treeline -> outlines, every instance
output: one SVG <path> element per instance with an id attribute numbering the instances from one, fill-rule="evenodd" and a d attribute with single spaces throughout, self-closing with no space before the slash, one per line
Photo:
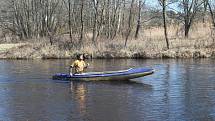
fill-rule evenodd
<path id="1" fill-rule="evenodd" d="M 167 46 L 169 49 L 169 40 L 167 30 L 171 21 L 182 23 L 184 30 L 184 37 L 189 37 L 189 31 L 193 23 L 197 20 L 203 20 L 203 22 L 209 22 L 204 18 L 210 16 L 212 25 L 215 27 L 215 10 L 214 8 L 215 4 L 213 0 L 147 0 L 77 0 L 3 0 L 1 4 L 0 21 L 0 27 L 4 33 L 10 33 L 13 35 L 18 36 L 21 40 L 34 38 L 49 37 L 50 39 L 50 43 L 53 44 L 53 37 L 56 35 L 60 35 L 69 34 L 71 42 L 78 39 L 80 45 L 86 38 L 86 36 L 90 36 L 90 41 L 96 45 L 98 38 L 113 39 L 118 36 L 122 37 L 124 40 L 124 46 L 126 46 L 130 36 L 137 38 L 144 26 L 149 26 L 154 22 L 161 22 L 164 29 L 164 34 Z M 158 2 L 156 7 L 153 2 Z"/>

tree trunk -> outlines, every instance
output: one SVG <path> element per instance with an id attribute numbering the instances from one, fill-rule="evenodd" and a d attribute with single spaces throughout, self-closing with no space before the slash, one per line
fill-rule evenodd
<path id="1" fill-rule="evenodd" d="M 68 0 L 68 5 L 69 7 L 68 8 L 69 20 L 68 19 L 69 29 L 70 41 L 72 41 L 72 36 L 71 23 L 71 0 Z"/>
<path id="2" fill-rule="evenodd" d="M 163 23 L 165 38 L 167 46 L 167 49 L 169 49 L 169 42 L 167 30 L 166 19 L 166 0 L 163 0 L 162 4 L 163 10 L 162 11 L 163 19 Z"/>
<path id="3" fill-rule="evenodd" d="M 83 41 L 84 31 L 84 26 L 83 15 L 84 1 L 85 0 L 81 0 L 81 8 L 80 13 L 81 11 L 80 15 L 81 13 L 80 17 L 82 18 L 80 18 L 81 22 L 81 32 L 80 35 L 81 33 L 80 38 L 80 43 L 84 42 Z"/>
<path id="4" fill-rule="evenodd" d="M 206 23 L 205 18 L 207 14 L 207 10 L 208 2 L 210 1 L 206 0 L 203 0 L 203 8 L 204 6 L 203 15 L 203 23 L 205 24 Z"/>
<path id="5" fill-rule="evenodd" d="M 139 6 L 138 17 L 136 30 L 135 35 L 136 40 L 137 39 L 139 34 L 140 27 L 141 21 L 141 14 L 142 2 L 143 1 L 139 0 Z"/>
<path id="6" fill-rule="evenodd" d="M 96 42 L 97 34 L 97 21 L 98 7 L 98 1 L 97 0 L 93 0 L 94 4 L 94 20 L 93 29 L 93 33 L 92 42 L 95 44 L 93 45 L 97 45 L 94 43 Z"/>
<path id="7" fill-rule="evenodd" d="M 128 28 L 125 41 L 124 46 L 125 48 L 127 46 L 127 42 L 131 32 L 132 26 L 131 25 L 132 17 L 133 5 L 135 0 L 132 0 L 131 4 L 129 17 L 128 24 Z"/>
<path id="8" fill-rule="evenodd" d="M 189 36 L 189 33 L 192 22 L 192 21 L 191 17 L 189 22 L 189 20 L 185 20 L 185 33 L 184 33 L 186 38 L 190 37 Z"/>

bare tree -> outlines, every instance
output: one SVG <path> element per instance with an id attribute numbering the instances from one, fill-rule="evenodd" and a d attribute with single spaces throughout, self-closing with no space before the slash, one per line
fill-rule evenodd
<path id="1" fill-rule="evenodd" d="M 142 0 L 139 0 L 139 5 L 138 14 L 137 23 L 135 35 L 136 40 L 138 37 L 141 24 L 141 10 L 144 3 L 145 5 L 145 0 L 142 4 Z"/>
<path id="2" fill-rule="evenodd" d="M 206 0 L 209 10 L 210 13 L 213 26 L 215 29 L 215 18 L 214 13 L 212 9 L 211 4 L 208 0 Z"/>
<path id="3" fill-rule="evenodd" d="M 59 26 L 59 18 L 58 13 L 62 8 L 60 2 L 57 0 L 36 1 L 32 0 L 9 0 L 7 5 L 9 9 L 7 10 L 6 11 L 5 22 L 3 23 L 4 27 L 4 28 L 9 30 L 14 34 L 18 35 L 21 39 L 26 39 L 35 37 L 52 36 L 55 34 Z M 52 41 L 49 42 L 52 43 Z"/>
<path id="4" fill-rule="evenodd" d="M 205 16 L 207 15 L 206 12 L 207 14 L 208 1 L 209 0 L 203 0 L 203 23 L 207 22 L 205 20 Z"/>
<path id="5" fill-rule="evenodd" d="M 84 34 L 84 25 L 83 16 L 84 4 L 84 0 L 81 0 L 80 16 L 81 26 L 80 39 L 81 44 L 82 43 Z"/>
<path id="6" fill-rule="evenodd" d="M 167 28 L 166 15 L 166 14 L 167 0 L 159 0 L 160 4 L 162 7 L 162 13 L 163 21 L 164 33 L 167 47 L 168 50 L 169 48 L 169 41 L 168 37 Z"/>
<path id="7" fill-rule="evenodd" d="M 213 25 L 215 28 L 214 1 L 212 0 L 159 0 L 161 7 L 155 8 L 154 5 L 147 6 L 143 0 L 4 0 L 4 7 L 0 16 L 0 27 L 6 32 L 19 37 L 20 41 L 35 38 L 48 37 L 51 44 L 54 44 L 55 36 L 64 36 L 63 33 L 69 33 L 69 37 L 72 46 L 74 43 L 81 44 L 89 38 L 84 34 L 88 35 L 92 33 L 92 38 L 89 40 L 96 45 L 98 41 L 103 39 L 108 40 L 113 40 L 116 38 L 124 38 L 124 46 L 126 47 L 130 38 L 134 38 L 138 39 L 138 37 L 142 32 L 143 28 L 140 27 L 144 24 L 145 27 L 158 26 L 162 26 L 164 29 L 165 43 L 168 49 L 170 49 L 168 33 L 168 29 L 169 21 L 177 21 L 179 24 L 179 19 L 183 21 L 184 25 L 184 36 L 188 38 L 190 29 L 193 23 L 199 19 L 197 19 L 204 11 L 204 16 L 210 15 L 212 19 Z M 174 16 L 172 17 L 171 11 L 175 8 Z M 175 5 L 171 6 L 172 1 L 176 1 Z M 178 4 L 180 8 L 176 8 Z M 173 6 L 173 9 L 169 8 Z M 206 21 L 206 19 L 202 21 Z"/>
<path id="8" fill-rule="evenodd" d="M 69 21 L 68 19 L 69 23 L 68 21 L 69 26 L 69 30 L 70 38 L 72 41 L 72 36 L 71 23 L 71 0 L 68 0 L 68 7 L 69 5 L 68 9 L 69 13 L 68 11 L 69 17 Z"/>
<path id="9" fill-rule="evenodd" d="M 133 9 L 135 0 L 132 0 L 130 8 L 129 16 L 128 21 L 128 27 L 127 31 L 126 36 L 124 47 L 128 46 L 127 45 L 127 42 L 130 35 L 132 28 L 132 24 L 131 26 L 132 22 L 131 24 L 133 15 Z"/>
<path id="10" fill-rule="evenodd" d="M 202 1 L 200 0 L 182 0 L 182 6 L 183 10 L 184 14 L 183 12 L 184 25 L 184 29 L 185 33 L 184 32 L 186 39 L 189 35 L 190 28 L 193 23 L 193 21 L 202 3 Z"/>
<path id="11" fill-rule="evenodd" d="M 97 23 L 98 19 L 97 21 L 98 11 L 98 7 L 99 1 L 97 0 L 91 0 L 93 1 L 94 11 L 94 20 L 93 29 L 93 33 L 92 42 L 95 44 L 93 45 L 97 45 L 94 43 L 96 42 L 97 34 Z"/>

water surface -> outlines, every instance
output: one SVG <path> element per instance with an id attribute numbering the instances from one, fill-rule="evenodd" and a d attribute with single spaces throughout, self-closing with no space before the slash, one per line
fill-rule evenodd
<path id="1" fill-rule="evenodd" d="M 61 121 L 63 120 L 82 121 L 157 121 L 171 120 L 186 121 L 190 120 L 197 121 L 215 121 L 215 60 L 206 59 L 190 60 L 192 59 L 180 60 L 176 60 L 172 59 L 168 60 L 162 60 L 158 59 L 152 60 L 127 60 L 121 59 L 119 60 L 89 60 L 90 65 L 91 65 L 88 71 L 100 71 L 126 69 L 132 67 L 150 67 L 156 70 L 155 74 L 146 77 L 135 79 L 135 83 L 127 82 L 81 82 L 55 81 L 51 79 L 51 76 L 56 73 L 62 72 L 67 73 L 69 69 L 67 68 L 71 60 L 0 60 L 0 120 L 7 121 L 37 121 L 41 120 L 50 121 Z"/>

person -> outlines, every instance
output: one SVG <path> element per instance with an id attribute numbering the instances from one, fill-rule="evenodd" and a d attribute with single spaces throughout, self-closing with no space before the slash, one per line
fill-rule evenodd
<path id="1" fill-rule="evenodd" d="M 86 64 L 84 60 L 84 56 L 85 55 L 81 54 L 77 56 L 77 60 L 74 61 L 70 66 L 70 73 L 71 75 L 76 74 L 80 74 L 84 72 L 84 71 L 89 65 L 87 62 Z"/>

